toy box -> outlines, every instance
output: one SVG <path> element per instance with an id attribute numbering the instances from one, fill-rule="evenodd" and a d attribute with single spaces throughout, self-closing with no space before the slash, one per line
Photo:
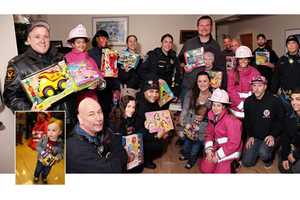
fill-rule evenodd
<path id="1" fill-rule="evenodd" d="M 72 63 L 68 64 L 68 70 L 73 78 L 78 88 L 76 89 L 79 90 L 86 88 L 90 86 L 97 80 L 100 78 L 100 72 L 95 69 L 87 64 L 87 62 L 83 62 L 85 61 L 78 63 Z"/>
<path id="2" fill-rule="evenodd" d="M 77 77 L 77 73 L 75 71 L 75 67 L 71 65 L 71 71 L 63 60 L 46 68 L 32 74 L 27 77 L 21 81 L 22 86 L 27 94 L 32 103 L 37 103 L 37 109 L 44 110 L 56 102 L 68 95 L 74 92 L 84 89 L 88 87 L 96 81 L 98 81 L 100 77 L 93 72 L 88 72 L 84 70 L 85 75 L 81 75 Z M 94 74 L 86 80 L 83 80 L 83 77 L 87 76 L 87 74 Z M 78 84 L 75 80 L 79 81 Z"/>
<path id="3" fill-rule="evenodd" d="M 127 72 L 131 70 L 136 68 L 140 60 L 140 56 L 139 54 L 131 53 L 128 51 L 125 50 L 121 52 L 119 56 L 118 63 L 121 64 L 121 68 L 125 70 Z"/>
<path id="4" fill-rule="evenodd" d="M 118 77 L 118 73 L 117 64 L 118 55 L 117 51 L 109 49 L 110 48 L 104 48 L 103 50 L 102 48 L 102 53 L 101 68 L 100 70 L 104 77 Z"/>
<path id="5" fill-rule="evenodd" d="M 122 137 L 122 142 L 125 149 L 127 153 L 128 157 L 127 165 L 127 169 L 129 170 L 137 166 L 138 166 L 144 162 L 143 151 L 143 141 L 142 134 L 131 134 L 133 135 L 123 136 Z"/>
<path id="6" fill-rule="evenodd" d="M 226 68 L 227 70 L 231 70 L 235 68 L 237 64 L 237 61 L 235 57 L 233 56 L 226 56 Z"/>
<path id="7" fill-rule="evenodd" d="M 159 80 L 159 88 L 160 98 L 158 102 L 159 106 L 161 107 L 170 101 L 175 97 L 173 93 L 168 85 L 164 80 L 160 79 Z"/>
<path id="8" fill-rule="evenodd" d="M 258 52 L 258 50 L 255 54 L 255 57 L 256 65 L 263 65 L 267 62 L 270 62 L 270 53 L 268 52 Z"/>
<path id="9" fill-rule="evenodd" d="M 218 88 L 222 87 L 221 86 L 222 80 L 222 72 L 220 71 L 215 71 L 212 70 L 208 71 L 208 72 L 210 76 L 210 80 L 211 78 L 210 83 L 211 87 L 215 89 Z"/>
<path id="10" fill-rule="evenodd" d="M 145 127 L 149 130 L 150 133 L 157 133 L 157 137 L 160 138 L 164 136 L 167 132 L 174 129 L 174 128 L 170 112 L 169 110 L 160 110 L 162 111 L 146 112 L 145 115 L 146 119 L 145 123 Z"/>
<path id="11" fill-rule="evenodd" d="M 46 151 L 42 151 L 41 154 L 41 158 L 38 160 L 45 166 L 51 166 L 55 163 L 56 159 L 57 158 L 50 153 L 51 152 Z"/>
<path id="12" fill-rule="evenodd" d="M 200 48 L 199 48 L 187 51 L 184 54 L 185 59 L 186 63 L 186 67 L 191 70 L 194 68 L 201 67 L 205 66 L 204 55 L 204 48 L 202 47 Z"/>

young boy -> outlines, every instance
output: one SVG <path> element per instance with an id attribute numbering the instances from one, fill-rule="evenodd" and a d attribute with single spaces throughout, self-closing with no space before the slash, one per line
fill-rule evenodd
<path id="1" fill-rule="evenodd" d="M 191 123 L 187 123 L 185 126 L 184 131 L 185 136 L 184 143 L 182 151 L 182 155 L 178 158 L 181 160 L 188 160 L 184 168 L 191 169 L 196 162 L 200 152 L 203 150 L 204 133 L 207 126 L 207 121 L 204 121 L 205 118 L 207 113 L 207 107 L 204 105 L 197 105 L 195 109 L 195 115 L 190 118 L 192 119 Z"/>
<path id="2" fill-rule="evenodd" d="M 48 124 L 48 130 L 47 135 L 44 135 L 38 144 L 37 148 L 38 154 L 38 158 L 37 163 L 34 174 L 34 183 L 37 183 L 39 181 L 40 173 L 42 176 L 42 182 L 47 185 L 47 177 L 52 167 L 56 162 L 60 161 L 63 157 L 63 143 L 61 139 L 59 137 L 63 132 L 63 121 L 52 117 Z"/>

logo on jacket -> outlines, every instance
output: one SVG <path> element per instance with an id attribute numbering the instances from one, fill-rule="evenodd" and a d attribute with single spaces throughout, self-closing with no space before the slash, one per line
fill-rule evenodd
<path id="1" fill-rule="evenodd" d="M 266 109 L 267 110 L 264 110 L 263 114 L 263 118 L 270 118 L 270 110 Z"/>
<path id="2" fill-rule="evenodd" d="M 7 70 L 7 80 L 9 81 L 13 81 L 14 80 L 16 76 L 16 72 L 14 68 L 11 66 L 9 66 Z"/>

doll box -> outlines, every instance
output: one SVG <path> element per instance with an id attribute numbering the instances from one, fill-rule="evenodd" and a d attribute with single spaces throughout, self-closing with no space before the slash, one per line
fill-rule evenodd
<path id="1" fill-rule="evenodd" d="M 100 70 L 104 77 L 118 77 L 118 72 L 117 65 L 118 55 L 117 51 L 109 49 L 110 48 L 104 48 L 103 50 L 102 48 L 101 68 Z"/>
<path id="2" fill-rule="evenodd" d="M 210 76 L 210 80 L 211 78 L 210 83 L 211 87 L 215 89 L 218 88 L 222 87 L 221 86 L 222 81 L 222 77 L 223 75 L 221 71 L 217 71 L 212 70 L 208 71 L 208 72 Z"/>
<path id="3" fill-rule="evenodd" d="M 186 67 L 190 69 L 191 71 L 194 68 L 201 67 L 205 66 L 204 55 L 204 48 L 202 47 L 200 48 L 199 48 L 187 51 L 184 54 L 185 59 L 186 63 Z"/>
<path id="4" fill-rule="evenodd" d="M 118 63 L 121 64 L 121 68 L 125 70 L 127 72 L 131 70 L 136 68 L 138 64 L 140 59 L 140 55 L 139 54 L 131 53 L 125 50 L 121 52 L 119 56 Z"/>
<path id="5" fill-rule="evenodd" d="M 256 65 L 262 65 L 268 62 L 270 62 L 270 53 L 268 52 L 257 52 L 256 51 L 255 56 Z"/>
<path id="6" fill-rule="evenodd" d="M 160 98 L 158 102 L 159 106 L 161 107 L 163 106 L 170 101 L 175 97 L 173 93 L 168 85 L 164 80 L 160 79 L 159 80 L 159 88 Z"/>
<path id="7" fill-rule="evenodd" d="M 169 110 L 160 110 L 162 111 L 146 112 L 145 115 L 146 119 L 145 126 L 149 131 L 151 133 L 158 133 L 158 138 L 163 137 L 163 135 L 167 133 L 169 131 L 174 129 L 174 128 L 170 112 Z"/>
<path id="8" fill-rule="evenodd" d="M 142 134 L 131 134 L 133 135 L 123 136 L 122 137 L 122 143 L 126 151 L 128 156 L 127 169 L 129 170 L 135 167 L 140 165 L 144 162 L 143 151 L 143 141 Z"/>

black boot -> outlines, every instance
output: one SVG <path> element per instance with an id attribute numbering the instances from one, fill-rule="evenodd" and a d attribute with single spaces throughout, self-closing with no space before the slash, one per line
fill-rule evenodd
<path id="1" fill-rule="evenodd" d="M 156 168 L 156 164 L 152 161 L 148 161 L 144 163 L 144 166 L 145 168 L 154 169 Z"/>

